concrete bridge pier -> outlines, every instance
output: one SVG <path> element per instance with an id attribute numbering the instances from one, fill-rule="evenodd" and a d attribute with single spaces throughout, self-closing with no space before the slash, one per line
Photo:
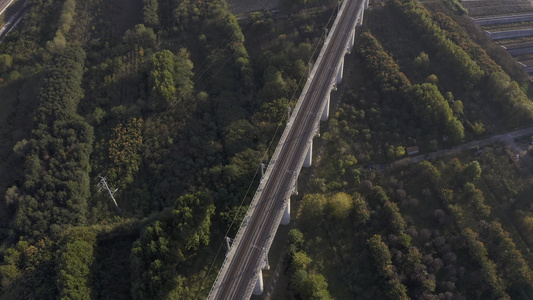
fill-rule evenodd
<path id="1" fill-rule="evenodd" d="M 312 147 L 313 143 L 311 139 L 311 142 L 309 146 L 307 154 L 303 164 L 303 167 L 311 167 L 312 163 Z"/>
<path id="2" fill-rule="evenodd" d="M 355 41 L 355 28 L 354 28 L 351 33 L 350 42 L 347 50 L 348 54 L 351 54 L 351 52 L 353 49 L 353 48 Z"/>
<path id="3" fill-rule="evenodd" d="M 326 104 L 322 113 L 321 117 L 321 121 L 327 121 L 329 117 L 330 99 L 330 94 L 328 93 L 326 101 Z"/>
<path id="4" fill-rule="evenodd" d="M 358 14 L 357 19 L 356 26 L 362 26 L 363 24 L 364 9 L 361 9 Z M 365 10 L 367 5 L 368 6 L 367 2 L 365 1 L 364 0 L 365 4 Z"/>
<path id="5" fill-rule="evenodd" d="M 340 62 L 338 71 L 336 81 L 337 84 L 340 84 L 342 82 L 343 74 L 344 61 L 344 57 L 342 57 Z"/>
<path id="6" fill-rule="evenodd" d="M 264 289 L 263 282 L 262 272 L 262 268 L 260 268 L 259 271 L 259 275 L 257 279 L 256 283 L 254 287 L 253 294 L 256 295 L 260 295 L 262 294 Z"/>
<path id="7" fill-rule="evenodd" d="M 369 4 L 369 0 L 364 0 L 364 10 L 368 9 Z"/>
<path id="8" fill-rule="evenodd" d="M 290 197 L 289 195 L 287 202 L 284 212 L 284 213 L 280 222 L 283 225 L 288 225 L 290 222 Z"/>

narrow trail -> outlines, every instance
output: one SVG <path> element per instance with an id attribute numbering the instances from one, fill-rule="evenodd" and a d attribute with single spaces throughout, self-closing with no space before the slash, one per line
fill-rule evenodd
<path id="1" fill-rule="evenodd" d="M 12 29 L 16 27 L 21 20 L 23 16 L 24 15 L 28 4 L 28 0 L 26 0 L 24 3 L 12 17 L 0 28 L 0 43 L 2 43 L 5 37 Z M 2 13 L 8 7 L 6 6 L 2 11 Z M 10 3 L 13 1 L 9 2 Z"/>
<path id="2" fill-rule="evenodd" d="M 496 143 L 501 142 L 512 147 L 515 152 L 519 152 L 523 151 L 518 147 L 514 141 L 516 138 L 529 135 L 533 135 L 533 126 L 526 128 L 517 130 L 497 135 L 481 140 L 474 141 L 457 146 L 449 149 L 445 149 L 412 157 L 399 160 L 392 163 L 391 165 L 399 165 L 413 163 L 418 163 L 425 160 L 432 160 L 451 154 L 457 153 L 475 148 L 476 147 L 480 147 Z"/>

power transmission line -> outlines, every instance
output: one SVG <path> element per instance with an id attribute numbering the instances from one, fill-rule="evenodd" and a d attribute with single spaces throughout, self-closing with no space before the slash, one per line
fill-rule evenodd
<path id="1" fill-rule="evenodd" d="M 121 213 L 121 210 L 118 205 L 114 197 L 115 192 L 119 189 L 117 188 L 113 190 L 109 187 L 106 181 L 106 178 L 99 175 L 98 177 L 101 179 L 97 186 L 98 186 L 100 192 L 101 191 L 105 188 L 108 192 L 114 204 L 116 209 L 119 214 Z"/>

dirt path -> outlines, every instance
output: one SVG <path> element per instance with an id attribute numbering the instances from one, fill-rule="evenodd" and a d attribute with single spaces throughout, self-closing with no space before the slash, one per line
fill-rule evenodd
<path id="1" fill-rule="evenodd" d="M 399 164 L 412 163 L 418 163 L 425 160 L 433 160 L 437 158 L 451 154 L 460 152 L 472 149 L 476 147 L 480 147 L 496 143 L 497 142 L 502 142 L 512 147 L 513 151 L 519 155 L 521 155 L 523 151 L 514 141 L 516 138 L 528 135 L 533 135 L 533 127 L 528 127 L 528 128 L 516 130 L 514 131 L 497 135 L 481 140 L 471 142 L 454 147 L 450 149 L 446 149 L 433 152 L 399 160 L 393 163 L 395 165 Z"/>

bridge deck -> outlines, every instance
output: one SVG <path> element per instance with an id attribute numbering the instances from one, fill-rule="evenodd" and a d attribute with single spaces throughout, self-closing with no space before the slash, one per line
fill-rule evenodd
<path id="1" fill-rule="evenodd" d="M 298 175 L 319 123 L 321 114 L 326 104 L 326 100 L 330 93 L 348 46 L 352 32 L 364 7 L 365 0 L 345 0 L 340 10 L 328 37 L 325 42 L 311 75 L 307 82 L 267 169 L 264 179 L 260 184 L 246 217 L 248 222 L 242 225 L 226 258 L 208 299 L 249 299 L 252 291 L 276 232 L 288 199 L 293 192 Z"/>

